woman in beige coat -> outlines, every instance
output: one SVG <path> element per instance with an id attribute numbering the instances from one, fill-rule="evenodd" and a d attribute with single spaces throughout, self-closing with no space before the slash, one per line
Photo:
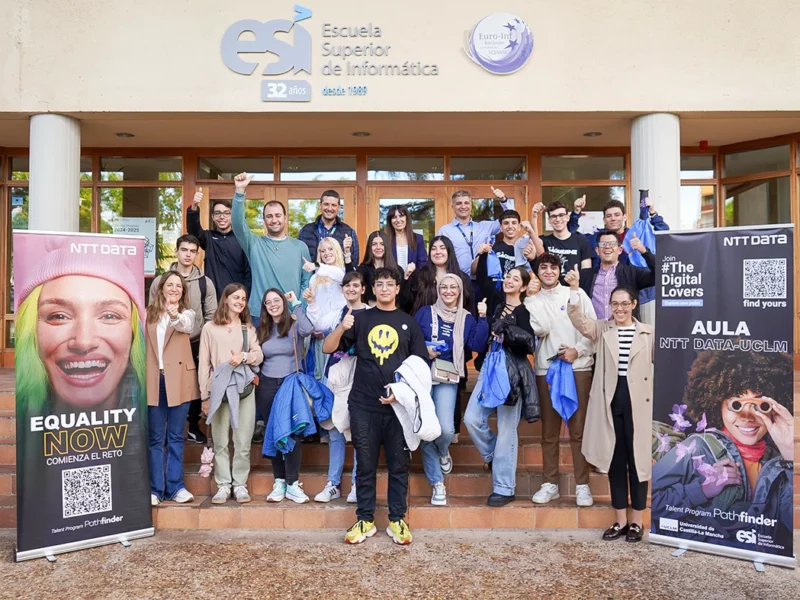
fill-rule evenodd
<path id="1" fill-rule="evenodd" d="M 596 345 L 596 368 L 591 391 L 583 437 L 582 453 L 590 463 L 608 472 L 612 504 L 616 511 L 616 522 L 603 533 L 603 540 L 614 540 L 626 535 L 627 542 L 639 542 L 642 538 L 642 513 L 646 506 L 648 481 L 651 477 L 651 450 L 654 334 L 652 327 L 633 318 L 632 314 L 637 305 L 637 294 L 632 290 L 617 286 L 610 296 L 612 320 L 602 321 L 590 319 L 580 309 L 578 272 L 576 268 L 565 277 L 571 289 L 568 314 L 574 326 Z M 630 521 L 627 516 L 629 488 L 632 511 Z"/>

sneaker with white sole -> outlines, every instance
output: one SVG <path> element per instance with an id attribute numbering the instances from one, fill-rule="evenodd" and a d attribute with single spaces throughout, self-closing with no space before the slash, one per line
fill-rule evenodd
<path id="1" fill-rule="evenodd" d="M 231 497 L 231 493 L 230 488 L 226 486 L 218 487 L 218 490 L 211 500 L 212 504 L 225 504 L 227 500 Z"/>
<path id="2" fill-rule="evenodd" d="M 589 507 L 593 505 L 593 498 L 588 484 L 581 484 L 576 486 L 576 498 L 577 506 L 582 507 Z"/>
<path id="3" fill-rule="evenodd" d="M 532 496 L 532 502 L 538 504 L 545 504 L 553 500 L 561 498 L 557 485 L 550 483 L 544 483 L 538 491 Z"/>
<path id="4" fill-rule="evenodd" d="M 177 492 L 173 498 L 174 502 L 183 504 L 184 503 L 188 503 L 193 501 L 194 497 L 189 491 L 183 488 Z"/>
<path id="5" fill-rule="evenodd" d="M 443 474 L 447 475 L 451 473 L 453 468 L 453 463 L 451 455 L 448 450 L 448 454 L 444 457 L 439 456 L 439 463 Z"/>
<path id="6" fill-rule="evenodd" d="M 443 506 L 447 505 L 447 501 L 446 488 L 443 482 L 436 482 L 433 486 L 433 490 L 431 498 L 431 504 L 435 506 Z"/>
<path id="7" fill-rule="evenodd" d="M 286 483 L 284 479 L 275 479 L 272 492 L 267 496 L 266 501 L 269 502 L 281 502 L 285 498 L 287 489 Z"/>
<path id="8" fill-rule="evenodd" d="M 242 485 L 243 486 L 237 486 L 234 490 L 234 496 L 237 502 L 241 504 L 247 503 L 251 502 L 251 497 L 248 492 L 246 487 Z"/>
<path id="9" fill-rule="evenodd" d="M 315 502 L 326 503 L 341 497 L 341 494 L 339 486 L 335 486 L 329 480 L 326 484 L 324 489 L 318 494 L 314 498 Z"/>
<path id="10" fill-rule="evenodd" d="M 158 506 L 160 503 L 160 501 L 157 495 L 151 493 L 151 506 Z"/>
<path id="11" fill-rule="evenodd" d="M 356 486 L 353 484 L 350 491 L 347 496 L 346 501 L 348 503 L 353 504 L 357 504 L 358 500 L 357 499 L 357 495 Z"/>
<path id="12" fill-rule="evenodd" d="M 309 497 L 306 494 L 303 489 L 303 485 L 299 480 L 290 485 L 286 487 L 286 497 L 290 500 L 296 503 L 301 504 L 306 503 L 310 501 Z"/>

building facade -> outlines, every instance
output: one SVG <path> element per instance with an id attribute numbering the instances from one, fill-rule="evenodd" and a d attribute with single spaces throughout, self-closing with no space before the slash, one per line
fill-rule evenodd
<path id="1" fill-rule="evenodd" d="M 416 228 L 427 238 L 452 218 L 448 198 L 459 188 L 473 193 L 476 217 L 497 213 L 490 188 L 499 186 L 527 216 L 534 203 L 587 197 L 587 228 L 604 202 L 615 198 L 627 203 L 629 224 L 635 217 L 639 189 L 647 189 L 672 230 L 800 222 L 798 147 L 800 143 L 800 47 L 794 41 L 800 6 L 775 0 L 640 2 L 509 0 L 500 5 L 479 0 L 391 3 L 338 2 L 174 1 L 9 0 L 0 7 L 2 84 L 0 91 L 0 347 L 3 366 L 13 366 L 14 333 L 11 230 L 23 228 L 111 233 L 134 224 L 154 226 L 157 270 L 168 265 L 194 192 L 202 187 L 205 222 L 213 199 L 232 197 L 232 176 L 243 170 L 257 175 L 248 190 L 250 227 L 260 232 L 259 207 L 267 199 L 281 200 L 289 209 L 291 234 L 316 215 L 316 200 L 324 189 L 335 189 L 343 196 L 343 215 L 362 239 L 383 224 L 389 205 L 402 202 L 410 207 Z M 795 264 L 800 263 L 800 244 L 795 236 Z"/>

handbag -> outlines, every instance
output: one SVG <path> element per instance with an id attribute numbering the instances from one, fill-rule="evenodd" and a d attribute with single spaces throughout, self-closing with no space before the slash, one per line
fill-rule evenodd
<path id="1" fill-rule="evenodd" d="M 252 395 L 256 382 L 252 381 L 246 385 L 242 392 L 240 392 L 239 396 L 240 400 L 247 398 L 251 393 Z M 248 347 L 249 347 L 248 340 L 247 326 L 242 324 L 243 344 L 243 352 L 246 352 Z"/>
<path id="2" fill-rule="evenodd" d="M 457 384 L 460 380 L 460 376 L 456 367 L 452 361 L 448 361 L 437 358 L 432 361 L 431 368 L 431 375 L 434 383 Z M 434 343 L 438 342 L 438 316 L 436 312 L 431 309 L 432 319 L 432 332 L 431 341 Z"/>

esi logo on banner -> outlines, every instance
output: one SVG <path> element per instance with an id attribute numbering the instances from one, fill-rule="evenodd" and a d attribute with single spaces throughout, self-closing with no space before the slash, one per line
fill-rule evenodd
<path id="1" fill-rule="evenodd" d="M 242 54 L 271 54 L 278 57 L 277 61 L 269 62 L 262 72 L 263 76 L 282 75 L 291 72 L 295 75 L 301 72 L 311 73 L 311 37 L 309 31 L 298 23 L 312 17 L 312 11 L 299 5 L 294 5 L 295 16 L 290 20 L 278 19 L 263 22 L 253 19 L 240 20 L 230 26 L 223 36 L 221 44 L 221 56 L 226 66 L 236 73 L 248 76 L 253 75 L 259 63 L 243 59 Z M 294 79 L 273 79 L 262 81 L 261 96 L 263 102 L 309 102 L 311 98 L 311 84 L 308 80 Z M 280 34 L 293 34 L 293 43 L 289 43 L 276 36 Z M 248 32 L 255 36 L 255 40 L 241 40 L 241 35 Z"/>
<path id="2" fill-rule="evenodd" d="M 471 31 L 465 33 L 464 51 L 469 58 L 488 72 L 497 75 L 508 75 L 520 70 L 528 63 L 533 51 L 533 36 L 529 27 L 523 20 L 516 16 L 508 13 L 495 13 L 483 18 Z"/>

